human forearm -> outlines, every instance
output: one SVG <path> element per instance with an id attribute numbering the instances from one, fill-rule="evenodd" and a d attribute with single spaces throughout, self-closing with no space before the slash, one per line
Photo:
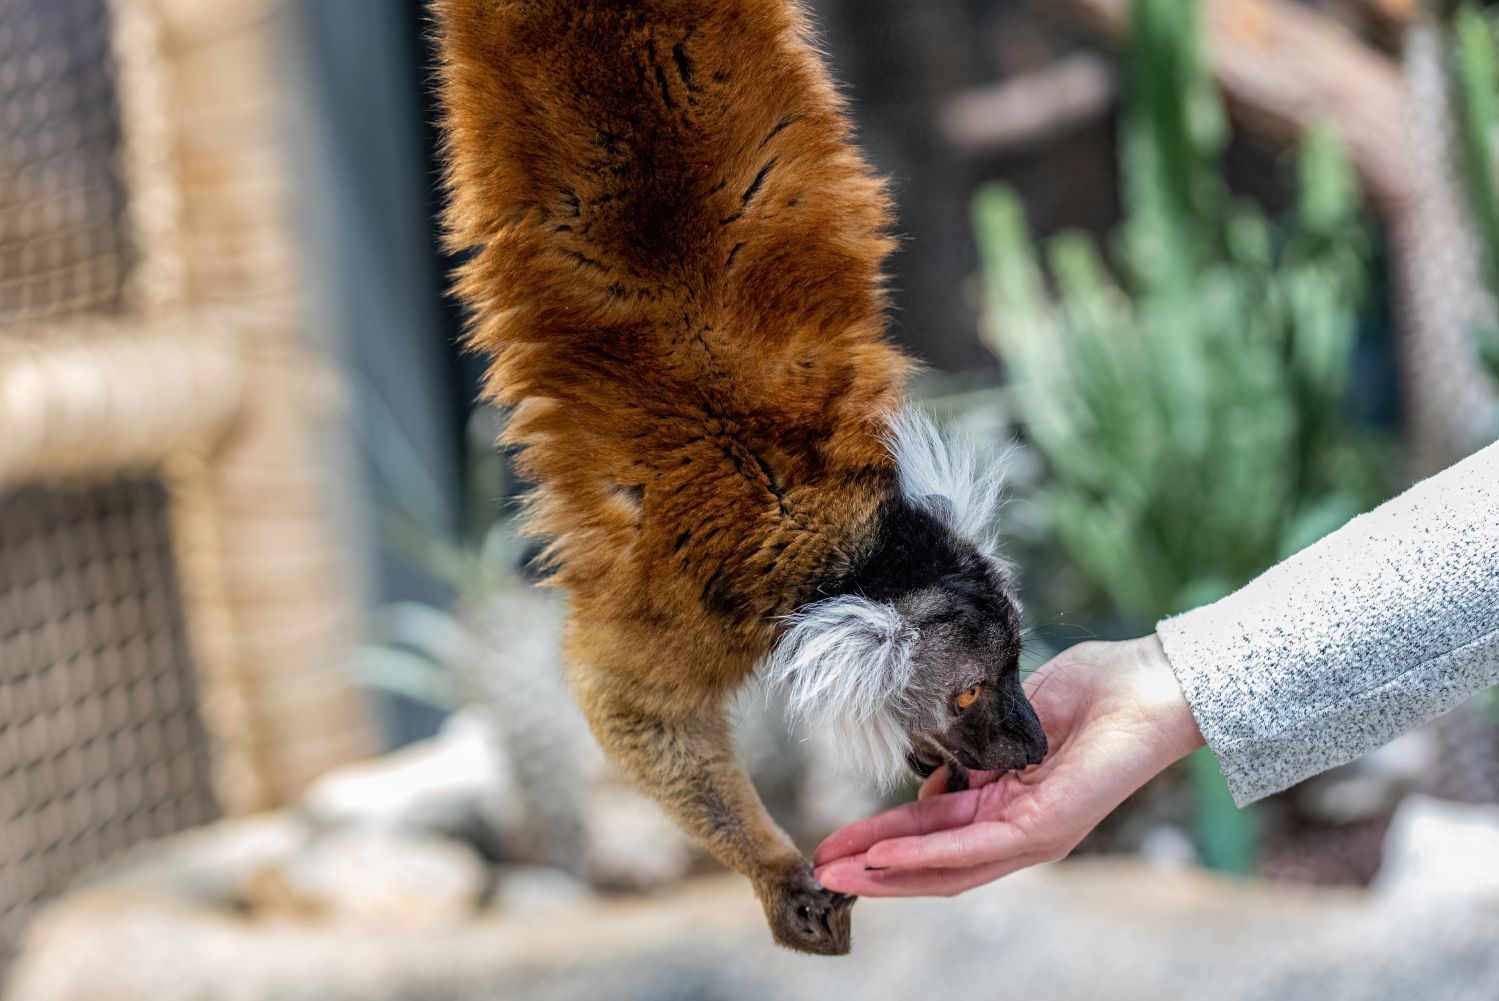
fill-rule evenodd
<path id="1" fill-rule="evenodd" d="M 1238 592 L 1214 604 L 1162 622 L 1156 628 L 1207 743 L 1218 757 L 1237 801 L 1249 802 L 1367 752 L 1423 721 L 1449 710 L 1477 691 L 1499 681 L 1499 448 L 1498 444 L 1414 488 L 1270 570 Z"/>

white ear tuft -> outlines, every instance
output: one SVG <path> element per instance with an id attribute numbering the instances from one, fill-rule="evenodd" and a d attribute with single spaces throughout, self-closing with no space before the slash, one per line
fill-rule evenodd
<path id="1" fill-rule="evenodd" d="M 907 721 L 912 709 L 910 687 L 914 671 L 913 652 L 918 635 L 892 606 L 849 594 L 809 605 L 790 617 L 791 626 L 762 664 L 762 676 L 767 684 L 783 690 L 791 717 L 811 727 L 832 727 L 845 764 L 889 785 L 901 775 L 909 748 Z"/>
<path id="2" fill-rule="evenodd" d="M 927 498 L 945 498 L 946 505 L 939 504 L 938 512 L 954 531 L 978 545 L 989 556 L 996 555 L 995 524 L 1003 498 L 1005 455 L 987 455 L 971 437 L 940 431 L 933 421 L 914 407 L 906 406 L 890 415 L 888 442 L 899 469 L 902 493 L 908 500 L 933 506 Z"/>

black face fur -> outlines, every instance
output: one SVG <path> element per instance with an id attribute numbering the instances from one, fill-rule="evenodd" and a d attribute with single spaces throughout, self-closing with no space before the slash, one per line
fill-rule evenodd
<path id="1" fill-rule="evenodd" d="M 908 764 L 923 777 L 945 762 L 957 773 L 967 770 L 1006 771 L 1041 762 L 1047 751 L 1046 737 L 1021 687 L 1018 666 L 1021 642 L 1018 606 L 1002 565 L 950 528 L 943 498 L 933 497 L 914 502 L 897 496 L 886 505 L 872 549 L 842 591 L 893 606 L 917 636 L 906 726 L 912 749 Z"/>

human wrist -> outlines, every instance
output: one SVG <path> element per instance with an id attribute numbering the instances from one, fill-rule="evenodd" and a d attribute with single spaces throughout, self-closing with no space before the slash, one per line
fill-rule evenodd
<path id="1" fill-rule="evenodd" d="M 1155 733 L 1157 750 L 1162 757 L 1163 767 L 1205 746 L 1205 740 L 1158 635 L 1152 634 L 1130 642 L 1134 660 L 1134 687 L 1139 706 L 1148 719 Z"/>

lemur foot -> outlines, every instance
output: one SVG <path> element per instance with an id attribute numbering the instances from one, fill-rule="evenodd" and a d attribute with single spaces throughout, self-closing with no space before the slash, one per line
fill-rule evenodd
<path id="1" fill-rule="evenodd" d="M 851 944 L 851 910 L 857 898 L 825 889 L 816 880 L 808 866 L 804 862 L 780 882 L 767 888 L 762 899 L 774 939 L 778 944 L 797 951 L 818 955 L 843 955 L 849 952 Z"/>

